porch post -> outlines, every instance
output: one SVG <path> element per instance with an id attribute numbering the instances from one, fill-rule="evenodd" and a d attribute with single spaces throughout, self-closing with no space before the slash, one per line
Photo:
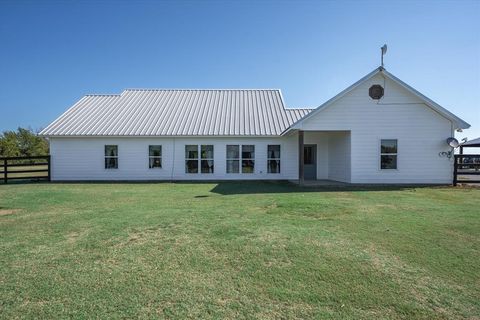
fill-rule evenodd
<path id="1" fill-rule="evenodd" d="M 304 131 L 300 130 L 298 133 L 298 139 L 299 165 L 299 183 L 300 185 L 304 184 Z"/>

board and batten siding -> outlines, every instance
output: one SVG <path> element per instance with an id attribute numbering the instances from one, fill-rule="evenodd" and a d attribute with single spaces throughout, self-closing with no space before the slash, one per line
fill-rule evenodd
<path id="1" fill-rule="evenodd" d="M 273 180 L 283 180 L 298 179 L 298 145 L 296 136 L 289 137 L 257 138 L 214 138 L 208 137 L 162 138 L 125 137 L 119 138 L 96 137 L 74 138 L 50 138 L 50 144 L 52 167 L 52 180 L 60 181 L 65 180 L 242 180 L 262 179 Z M 243 145 L 255 145 L 255 174 L 226 174 L 226 145 Z M 191 174 L 185 173 L 185 145 L 203 145 L 214 145 L 214 174 Z M 281 144 L 281 172 L 277 174 L 267 174 L 267 148 L 269 144 Z M 119 163 L 118 169 L 104 169 L 104 145 L 118 145 Z M 162 145 L 162 168 L 150 169 L 148 159 L 148 145 Z"/>
<path id="2" fill-rule="evenodd" d="M 351 91 L 328 107 L 306 119 L 301 126 L 302 130 L 350 131 L 351 172 L 350 183 L 450 183 L 452 179 L 452 160 L 445 157 L 440 157 L 438 153 L 451 150 L 446 143 L 446 139 L 453 135 L 452 122 L 427 106 L 419 99 L 394 82 L 378 74 Z M 398 139 L 398 170 L 380 170 L 380 143 L 381 139 Z M 368 90 L 372 84 L 381 84 L 385 89 L 385 96 L 379 101 L 371 99 L 368 94 Z M 348 180 L 348 176 L 339 177 L 340 172 L 330 165 L 329 179 Z M 340 159 L 332 147 L 336 142 L 330 139 L 329 162 L 336 161 Z"/>

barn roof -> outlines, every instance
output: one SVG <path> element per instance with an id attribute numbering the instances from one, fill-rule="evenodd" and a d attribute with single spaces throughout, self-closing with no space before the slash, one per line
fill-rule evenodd
<path id="1" fill-rule="evenodd" d="M 285 108 L 280 90 L 272 89 L 234 89 L 230 90 L 222 89 L 127 89 L 119 95 L 86 95 L 40 133 L 44 136 L 200 136 L 271 136 L 280 135 L 294 123 L 310 112 L 313 109 L 289 109 Z"/>

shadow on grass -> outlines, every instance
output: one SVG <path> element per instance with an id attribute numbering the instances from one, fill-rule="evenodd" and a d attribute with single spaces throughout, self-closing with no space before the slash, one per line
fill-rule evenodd
<path id="1" fill-rule="evenodd" d="M 351 185 L 353 184 L 337 185 L 311 186 L 302 186 L 286 181 L 278 181 L 272 182 L 268 181 L 242 182 L 229 181 L 227 182 L 218 182 L 215 187 L 210 190 L 211 192 L 223 195 L 248 194 L 281 193 L 298 193 L 321 192 L 346 192 L 369 191 L 398 191 L 412 189 L 430 187 L 428 188 L 435 187 L 440 188 L 446 186 L 418 185 Z"/>
<path id="2" fill-rule="evenodd" d="M 419 188 L 449 188 L 449 186 L 443 185 L 374 185 L 360 185 L 352 184 L 330 185 L 303 186 L 287 181 L 267 181 L 263 180 L 241 181 L 221 181 L 217 180 L 203 181 L 160 181 L 156 180 L 152 181 L 58 181 L 54 182 L 42 181 L 16 180 L 6 185 L 1 183 L 0 184 L 5 186 L 9 185 L 38 184 L 60 185 L 71 184 L 90 184 L 101 185 L 122 184 L 126 185 L 157 184 L 194 185 L 214 185 L 210 192 L 222 195 L 251 194 L 286 193 L 334 192 L 339 192 L 392 191 L 411 190 Z M 204 198 L 209 197 L 206 195 L 198 195 L 194 198 Z"/>

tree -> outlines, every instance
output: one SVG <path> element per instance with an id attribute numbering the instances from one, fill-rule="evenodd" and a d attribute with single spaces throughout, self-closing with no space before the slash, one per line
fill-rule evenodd
<path id="1" fill-rule="evenodd" d="M 0 136 L 0 156 L 6 157 L 25 156 L 34 156 L 47 155 L 49 152 L 49 148 L 48 141 L 44 138 L 39 136 L 30 129 L 18 128 L 17 131 L 4 131 Z"/>

